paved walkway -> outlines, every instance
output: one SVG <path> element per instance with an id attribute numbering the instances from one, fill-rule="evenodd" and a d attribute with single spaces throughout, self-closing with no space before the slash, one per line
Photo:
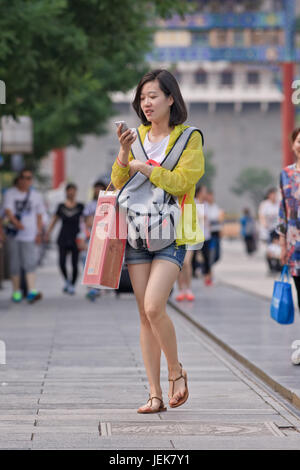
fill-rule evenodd
<path id="1" fill-rule="evenodd" d="M 191 324 L 169 308 L 169 313 L 174 321 L 177 333 L 180 357 L 189 375 L 190 398 L 183 407 L 154 415 L 138 415 L 135 410 L 147 400 L 148 390 L 139 344 L 139 325 L 137 309 L 132 295 L 122 295 L 118 300 L 111 291 L 93 304 L 84 299 L 84 288 L 80 287 L 76 296 L 71 297 L 61 294 L 61 281 L 51 255 L 48 260 L 49 266 L 39 270 L 39 285 L 45 293 L 44 301 L 31 306 L 26 304 L 14 305 L 9 302 L 9 288 L 1 292 L 0 322 L 1 328 L 0 339 L 6 342 L 8 364 L 0 366 L 0 449 L 170 449 L 171 453 L 176 449 L 300 449 L 300 417 L 280 404 L 268 390 L 255 383 L 252 378 L 240 370 L 239 364 L 228 358 Z M 235 330 L 234 323 L 230 328 L 231 312 L 235 312 L 244 328 L 243 337 L 247 339 L 250 334 L 248 317 L 254 309 L 265 315 L 265 301 L 224 286 L 209 290 L 201 287 L 193 312 L 209 325 L 223 325 L 223 331 Z M 162 359 L 162 383 L 165 401 L 168 389 L 166 361 Z M 278 330 L 277 339 L 282 342 L 282 332 Z M 262 329 L 259 334 L 265 339 L 266 330 Z M 287 353 L 286 368 L 290 367 Z"/>

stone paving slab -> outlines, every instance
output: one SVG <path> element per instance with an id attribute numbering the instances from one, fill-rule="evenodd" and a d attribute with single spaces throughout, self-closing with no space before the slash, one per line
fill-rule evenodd
<path id="1" fill-rule="evenodd" d="M 222 280 L 224 284 L 238 288 L 244 291 L 252 293 L 266 299 L 271 299 L 274 281 L 280 275 L 272 276 L 269 275 L 265 255 L 266 247 L 262 243 L 258 245 L 258 250 L 252 256 L 248 256 L 245 251 L 243 242 L 240 240 L 222 240 L 221 245 L 221 260 L 213 267 L 213 273 L 218 280 Z M 292 289 L 296 306 L 296 290 L 292 282 Z"/>
<path id="2" fill-rule="evenodd" d="M 277 411 L 276 406 L 271 406 L 263 393 L 258 393 L 235 373 L 224 361 L 193 334 L 179 315 L 168 307 L 168 313 L 173 319 L 177 333 L 180 359 L 188 371 L 190 395 L 188 402 L 181 408 L 154 415 L 139 415 L 135 410 L 148 399 L 148 386 L 139 344 L 139 323 L 137 309 L 133 296 L 103 295 L 94 305 L 84 299 L 85 289 L 79 286 L 75 297 L 62 296 L 57 272 L 45 269 L 38 278 L 46 299 L 32 307 L 26 305 L 22 310 L 9 305 L 9 313 L 0 311 L 1 337 L 8 346 L 8 364 L 0 368 L 0 390 L 0 448 L 49 449 L 135 449 L 174 450 L 188 448 L 235 448 L 239 443 L 249 449 L 259 445 L 263 448 L 292 448 L 297 444 L 294 436 L 274 437 L 274 433 L 282 435 L 281 428 L 289 425 L 289 415 Z M 222 305 L 218 297 L 203 299 L 202 306 L 215 322 L 219 321 L 217 311 Z M 162 355 L 162 386 L 166 403 L 168 388 L 166 360 Z M 238 296 L 232 295 L 234 310 L 238 315 L 240 301 Z M 258 304 L 252 298 L 248 309 L 254 308 Z M 300 449 L 300 433 L 297 443 Z M 249 320 L 243 324 L 249 327 Z"/>

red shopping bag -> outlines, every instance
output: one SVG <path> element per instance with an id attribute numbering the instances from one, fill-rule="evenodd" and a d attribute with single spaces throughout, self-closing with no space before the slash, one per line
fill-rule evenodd
<path id="1" fill-rule="evenodd" d="M 124 212 L 120 211 L 116 203 L 118 192 L 108 192 L 100 191 L 93 223 L 84 270 L 83 281 L 83 285 L 101 288 L 110 288 L 117 289 L 119 285 L 127 237 L 127 232 L 126 217 Z"/>

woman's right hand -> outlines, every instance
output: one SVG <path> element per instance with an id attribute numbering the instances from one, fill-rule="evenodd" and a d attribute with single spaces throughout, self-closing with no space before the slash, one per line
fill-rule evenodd
<path id="1" fill-rule="evenodd" d="M 130 151 L 132 145 L 136 139 L 137 136 L 135 132 L 130 129 L 126 130 L 125 132 L 121 133 L 122 124 L 120 124 L 117 130 L 117 134 L 119 139 L 120 145 L 124 153 L 128 155 Z"/>

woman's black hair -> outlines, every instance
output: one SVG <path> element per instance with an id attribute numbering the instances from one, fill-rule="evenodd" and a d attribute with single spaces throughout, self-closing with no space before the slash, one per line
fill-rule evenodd
<path id="1" fill-rule="evenodd" d="M 93 186 L 94 188 L 99 187 L 106 189 L 107 185 L 103 182 L 105 181 L 99 180 L 97 180 L 94 184 Z"/>
<path id="2" fill-rule="evenodd" d="M 18 178 L 22 178 L 24 174 L 24 173 L 31 172 L 29 173 L 33 174 L 33 170 L 29 167 L 24 167 L 23 169 L 19 171 L 18 176 Z"/>
<path id="3" fill-rule="evenodd" d="M 144 75 L 140 81 L 136 89 L 136 93 L 132 105 L 138 116 L 144 125 L 151 125 L 151 122 L 148 121 L 141 108 L 140 102 L 141 90 L 146 83 L 156 80 L 158 81 L 160 89 L 162 90 L 166 97 L 172 96 L 174 101 L 171 106 L 170 113 L 169 126 L 171 127 L 185 122 L 187 118 L 187 109 L 180 90 L 177 80 L 169 71 L 162 69 L 158 69 L 149 72 Z"/>

